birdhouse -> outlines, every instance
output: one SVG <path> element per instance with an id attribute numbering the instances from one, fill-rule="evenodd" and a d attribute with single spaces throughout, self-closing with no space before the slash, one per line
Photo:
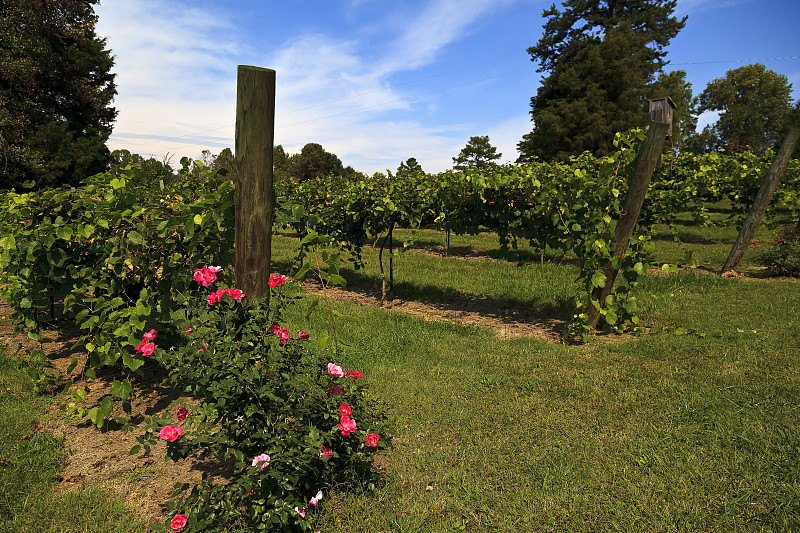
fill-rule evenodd
<path id="1" fill-rule="evenodd" d="M 650 121 L 668 123 L 669 127 L 667 134 L 668 139 L 672 137 L 673 112 L 676 108 L 676 105 L 670 97 L 649 100 L 649 113 Z"/>

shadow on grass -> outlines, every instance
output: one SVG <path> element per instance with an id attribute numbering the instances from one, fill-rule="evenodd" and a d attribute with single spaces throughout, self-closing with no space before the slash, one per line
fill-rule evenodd
<path id="1" fill-rule="evenodd" d="M 465 294 L 452 288 L 403 281 L 395 283 L 392 292 L 387 295 L 386 307 L 394 307 L 401 302 L 405 305 L 396 308 L 401 311 L 408 310 L 407 304 L 413 303 L 425 308 L 410 314 L 424 315 L 428 318 L 466 318 L 473 314 L 497 323 L 501 326 L 517 327 L 524 325 L 531 325 L 551 339 L 559 339 L 563 328 L 572 313 L 572 301 L 521 300 L 512 298 L 502 299 Z M 353 301 L 362 305 L 381 306 L 381 277 L 343 267 L 339 272 L 348 283 L 343 292 Z M 287 262 L 279 262 L 273 265 L 279 271 L 288 271 L 291 265 Z M 307 275 L 304 281 L 316 287 L 319 281 Z M 465 322 L 477 322 L 469 319 Z"/>

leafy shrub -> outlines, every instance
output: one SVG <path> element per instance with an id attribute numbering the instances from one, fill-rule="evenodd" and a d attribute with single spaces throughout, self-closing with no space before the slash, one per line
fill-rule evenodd
<path id="1" fill-rule="evenodd" d="M 763 248 L 759 260 L 760 264 L 767 267 L 768 272 L 774 276 L 787 276 L 800 277 L 800 238 L 797 231 L 787 228 L 780 231 L 780 236 L 774 239 L 774 242 Z"/>
<path id="2" fill-rule="evenodd" d="M 231 481 L 222 484 L 205 476 L 200 487 L 177 486 L 169 521 L 173 529 L 186 521 L 186 531 L 309 531 L 320 498 L 333 486 L 372 483 L 370 462 L 375 451 L 387 447 L 385 418 L 366 394 L 367 388 L 359 371 L 347 371 L 321 355 L 326 342 L 312 342 L 304 332 L 291 332 L 280 325 L 282 308 L 293 301 L 283 293 L 285 276 L 274 275 L 269 282 L 273 289 L 271 310 L 266 308 L 264 301 L 243 301 L 241 291 L 231 288 L 217 288 L 215 267 L 202 267 L 194 277 L 200 284 L 179 297 L 181 323 L 187 324 L 184 343 L 168 350 L 155 348 L 155 330 L 145 335 L 136 351 L 152 354 L 168 370 L 172 385 L 204 400 L 192 414 L 184 410 L 147 419 L 147 430 L 132 451 L 149 450 L 153 440 L 167 440 L 167 456 L 177 461 L 199 451 L 230 460 L 233 465 L 228 472 Z M 166 525 L 154 525 L 155 530 L 169 531 Z"/>

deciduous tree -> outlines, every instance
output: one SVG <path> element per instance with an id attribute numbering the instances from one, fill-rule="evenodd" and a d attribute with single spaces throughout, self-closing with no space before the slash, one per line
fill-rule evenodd
<path id="1" fill-rule="evenodd" d="M 749 148 L 758 153 L 775 146 L 780 142 L 786 120 L 792 110 L 791 91 L 792 87 L 786 76 L 778 74 L 757 63 L 729 70 L 724 78 L 718 78 L 710 82 L 698 98 L 698 112 L 715 111 L 719 113 L 719 119 L 715 124 L 707 126 L 699 137 L 702 151 L 713 150 L 720 147 L 737 152 L 745 151 Z"/>

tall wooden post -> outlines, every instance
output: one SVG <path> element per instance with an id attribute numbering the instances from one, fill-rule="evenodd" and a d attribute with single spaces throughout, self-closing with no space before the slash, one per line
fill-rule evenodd
<path id="1" fill-rule="evenodd" d="M 752 206 L 746 217 L 739 234 L 722 269 L 722 275 L 733 271 L 738 265 L 746 249 L 750 243 L 774 193 L 780 178 L 785 169 L 800 138 L 800 128 L 796 125 L 790 129 L 757 193 Z"/>
<path id="2" fill-rule="evenodd" d="M 274 70 L 240 65 L 237 74 L 237 94 L 235 148 L 237 171 L 237 181 L 235 185 L 235 250 L 236 286 L 243 291 L 248 299 L 257 299 L 269 295 L 267 281 L 270 273 L 272 224 L 273 220 L 273 153 L 276 79 Z"/>
<path id="3" fill-rule="evenodd" d="M 615 248 L 611 256 L 622 260 L 627 249 L 636 224 L 654 171 L 661 158 L 663 144 L 670 127 L 669 123 L 651 121 L 648 134 L 640 149 L 623 208 L 624 212 L 619 220 L 615 230 Z M 598 301 L 601 309 L 610 293 L 618 273 L 618 269 L 613 268 L 609 260 L 604 267 L 606 282 L 604 287 L 596 288 L 592 294 L 592 299 Z M 595 328 L 599 320 L 600 312 L 590 301 L 587 308 L 590 327 Z"/>

